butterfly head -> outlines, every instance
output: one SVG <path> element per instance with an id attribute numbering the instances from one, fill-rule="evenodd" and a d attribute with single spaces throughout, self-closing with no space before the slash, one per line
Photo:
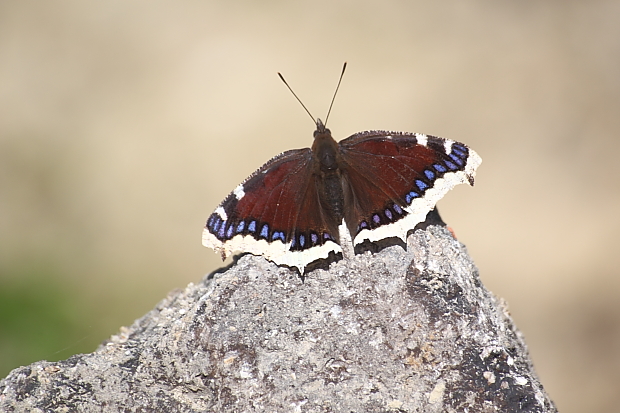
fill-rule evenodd
<path id="1" fill-rule="evenodd" d="M 340 163 L 337 143 L 333 138 L 329 129 L 327 129 L 321 120 L 317 119 L 316 124 L 317 128 L 314 133 L 314 142 L 312 146 L 312 150 L 316 164 L 317 170 L 325 171 L 333 171 L 337 169 Z"/>
<path id="2" fill-rule="evenodd" d="M 331 131 L 325 127 L 323 123 L 320 118 L 317 118 L 316 123 L 316 129 L 313 134 L 314 138 L 317 138 L 317 136 L 322 135 L 330 135 L 331 137 Z"/>

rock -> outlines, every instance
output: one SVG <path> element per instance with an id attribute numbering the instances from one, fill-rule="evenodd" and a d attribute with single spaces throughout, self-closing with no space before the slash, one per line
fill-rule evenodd
<path id="1" fill-rule="evenodd" d="M 557 411 L 536 376 L 524 342 L 511 320 L 504 303 L 488 292 L 480 282 L 476 268 L 465 249 L 444 227 L 430 226 L 409 236 L 407 251 L 396 245 L 375 254 L 366 253 L 330 264 L 329 271 L 317 269 L 301 279 L 296 273 L 255 256 L 245 255 L 225 272 L 212 274 L 197 285 L 170 294 L 149 313 L 101 345 L 94 353 L 76 355 L 64 361 L 52 363 L 43 361 L 13 370 L 0 384 L 0 411 L 109 412 L 123 411 L 240 412 L 265 411 L 292 412 L 553 412 Z"/>

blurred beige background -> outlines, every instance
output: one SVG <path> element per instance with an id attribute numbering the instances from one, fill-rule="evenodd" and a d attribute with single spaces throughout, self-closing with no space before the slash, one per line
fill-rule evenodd
<path id="1" fill-rule="evenodd" d="M 313 124 L 276 76 L 281 71 L 315 116 L 324 117 L 343 62 L 350 63 L 328 125 L 337 140 L 366 129 L 386 129 L 435 134 L 467 143 L 483 157 L 475 188 L 457 187 L 438 204 L 444 220 L 452 226 L 479 266 L 484 285 L 507 301 L 518 326 L 524 334 L 541 380 L 562 412 L 620 412 L 617 399 L 620 382 L 620 283 L 618 266 L 620 222 L 619 160 L 620 140 L 620 1 L 407 1 L 220 2 L 110 1 L 103 2 L 14 0 L 0 2 L 0 364 L 2 377 L 12 368 L 43 358 L 53 360 L 94 350 L 98 343 L 153 307 L 171 289 L 182 288 L 222 265 L 216 254 L 200 245 L 203 223 L 222 198 L 250 173 L 280 151 L 312 145 Z"/>

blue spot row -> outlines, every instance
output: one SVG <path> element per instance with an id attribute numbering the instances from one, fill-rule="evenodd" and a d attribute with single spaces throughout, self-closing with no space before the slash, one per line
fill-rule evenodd
<path id="1" fill-rule="evenodd" d="M 241 221 L 237 223 L 228 223 L 219 216 L 219 214 L 214 213 L 209 218 L 207 222 L 207 226 L 211 232 L 220 240 L 227 240 L 238 234 L 248 233 L 252 235 L 256 238 L 262 238 L 271 242 L 277 240 L 281 240 L 282 242 L 286 242 L 286 234 L 282 231 L 275 231 L 270 235 L 270 229 L 269 225 L 265 223 L 260 226 L 260 231 L 257 230 L 258 224 L 256 220 L 246 221 Z"/>
<path id="2" fill-rule="evenodd" d="M 416 179 L 414 182 L 418 190 L 419 191 L 411 191 L 405 195 L 405 200 L 408 205 L 416 198 L 420 197 L 423 192 L 430 187 L 430 185 L 424 181 L 420 179 Z M 434 174 L 430 171 L 426 169 L 425 173 L 427 177 L 432 174 Z"/>
<path id="3" fill-rule="evenodd" d="M 311 233 L 310 235 L 311 239 L 311 243 L 313 244 L 317 244 L 318 240 L 318 235 L 315 233 Z"/>
<path id="4" fill-rule="evenodd" d="M 213 235 L 214 234 L 219 240 L 225 240 L 229 239 L 233 237 L 235 228 L 233 224 L 227 224 L 227 221 L 223 220 L 218 214 L 214 213 L 209 218 L 207 222 L 207 227 Z"/>
<path id="5" fill-rule="evenodd" d="M 407 194 L 406 193 L 405 199 L 407 204 L 411 204 L 412 200 L 420 196 L 417 192 L 412 191 Z"/>
<path id="6" fill-rule="evenodd" d="M 452 152 L 457 153 L 455 154 L 462 158 L 466 158 L 468 153 L 468 151 L 466 147 L 458 143 L 454 143 L 452 146 Z"/>
<path id="7" fill-rule="evenodd" d="M 226 239 L 226 237 L 231 238 L 228 234 L 232 234 L 233 227 L 229 227 L 227 231 L 226 225 L 226 221 L 221 218 L 219 214 L 213 213 L 209 218 L 207 222 L 207 227 L 210 231 L 213 234 L 220 239 Z"/>
<path id="8" fill-rule="evenodd" d="M 310 235 L 304 233 L 298 234 L 292 238 L 291 243 L 290 250 L 302 250 L 310 248 L 314 246 L 321 245 L 328 240 L 333 240 L 332 236 L 327 233 L 323 233 L 321 236 L 315 232 L 310 232 Z"/>
<path id="9" fill-rule="evenodd" d="M 226 221 L 222 221 L 217 232 L 218 237 L 222 239 L 225 238 L 226 232 Z"/>
<path id="10" fill-rule="evenodd" d="M 462 169 L 466 162 L 468 155 L 468 147 L 458 143 L 452 143 L 451 151 L 446 158 L 441 161 L 432 164 L 432 168 L 426 169 L 423 171 L 424 177 L 430 182 L 420 179 L 416 179 L 414 182 L 415 186 L 414 189 L 405 195 L 405 200 L 408 205 L 410 205 L 414 199 L 419 197 L 428 189 L 432 186 L 434 181 L 448 171 L 457 171 Z M 386 216 L 391 220 L 391 219 L 386 212 Z"/>
<path id="11" fill-rule="evenodd" d="M 464 166 L 468 155 L 468 149 L 464 145 L 457 143 L 453 143 L 451 150 L 451 153 L 447 155 L 458 165 L 462 168 Z"/>
<path id="12" fill-rule="evenodd" d="M 218 214 L 212 213 L 207 222 L 207 226 L 213 233 L 217 233 L 217 232 L 222 221 Z"/>
<path id="13" fill-rule="evenodd" d="M 373 229 L 385 224 L 390 224 L 388 223 L 394 222 L 401 218 L 406 212 L 397 204 L 393 204 L 391 208 L 389 206 L 383 210 L 383 216 L 379 213 L 374 213 L 371 217 L 370 222 L 364 220 L 359 223 L 357 230 L 358 232 L 364 229 Z"/>
<path id="14" fill-rule="evenodd" d="M 459 157 L 455 154 L 454 153 L 450 153 L 449 155 L 451 159 L 460 166 L 462 166 L 464 165 L 464 161 Z"/>
<path id="15" fill-rule="evenodd" d="M 236 229 L 236 233 L 238 234 L 242 232 L 244 232 L 243 231 L 245 227 L 245 221 L 241 221 L 238 225 Z"/>
<path id="16" fill-rule="evenodd" d="M 445 164 L 447 165 L 450 170 L 457 170 L 460 168 L 449 160 L 445 160 Z"/>
<path id="17" fill-rule="evenodd" d="M 419 180 L 415 180 L 415 182 L 416 186 L 421 190 L 419 191 L 423 191 L 429 187 L 429 185 L 423 181 L 418 179 Z"/>
<path id="18" fill-rule="evenodd" d="M 391 210 L 389 207 L 384 210 L 385 217 L 391 222 L 395 221 L 401 218 L 399 217 L 404 214 L 404 212 L 401 207 L 397 204 L 393 204 Z"/>

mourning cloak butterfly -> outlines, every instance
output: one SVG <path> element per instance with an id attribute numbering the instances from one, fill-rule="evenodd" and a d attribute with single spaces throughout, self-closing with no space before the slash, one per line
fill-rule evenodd
<path id="1" fill-rule="evenodd" d="M 297 267 L 302 275 L 309 262 L 328 258 L 328 254 L 351 251 L 350 242 L 355 246 L 367 241 L 374 242 L 395 236 L 405 241 L 407 232 L 423 221 L 438 201 L 453 187 L 464 182 L 473 186 L 476 168 L 481 164 L 481 158 L 464 144 L 446 139 L 414 133 L 379 131 L 368 131 L 355 134 L 337 143 L 321 120 L 317 119 L 312 148 L 287 151 L 271 159 L 232 191 L 208 218 L 202 237 L 203 243 L 225 257 L 240 252 L 262 255 L 276 264 Z"/>

